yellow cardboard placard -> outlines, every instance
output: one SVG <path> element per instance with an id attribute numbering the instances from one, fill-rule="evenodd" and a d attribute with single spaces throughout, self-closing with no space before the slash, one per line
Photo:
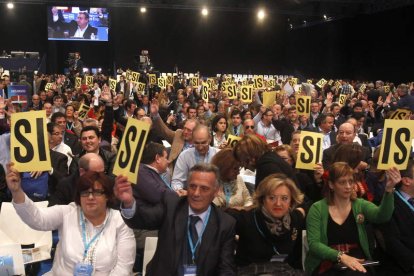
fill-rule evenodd
<path id="1" fill-rule="evenodd" d="M 173 77 L 174 76 L 168 75 L 167 74 L 166 80 L 166 84 L 169 85 L 173 85 L 174 82 Z"/>
<path id="2" fill-rule="evenodd" d="M 54 83 L 50 82 L 46 84 L 45 87 L 45 91 L 51 90 L 53 86 Z"/>
<path id="3" fill-rule="evenodd" d="M 243 102 L 244 103 L 251 103 L 253 99 L 253 86 L 249 85 L 250 86 L 241 86 L 240 98 Z"/>
<path id="4" fill-rule="evenodd" d="M 298 78 L 291 78 L 289 81 L 290 86 L 295 87 L 293 86 L 297 85 L 298 81 Z"/>
<path id="5" fill-rule="evenodd" d="M 276 80 L 274 79 L 268 79 L 267 82 L 267 87 L 274 89 L 276 85 Z"/>
<path id="6" fill-rule="evenodd" d="M 387 93 L 391 92 L 390 91 L 390 86 L 384 86 L 383 89 L 384 87 L 384 92 Z"/>
<path id="7" fill-rule="evenodd" d="M 160 77 L 159 79 L 158 77 L 158 86 L 161 88 L 165 89 L 166 87 L 166 79 L 164 77 Z"/>
<path id="8" fill-rule="evenodd" d="M 237 94 L 236 85 L 234 84 L 228 84 L 224 85 L 225 92 L 226 92 L 229 99 L 235 99 L 237 98 Z"/>
<path id="9" fill-rule="evenodd" d="M 300 169 L 313 170 L 316 164 L 322 162 L 322 156 L 323 150 L 322 146 L 323 142 L 323 134 L 314 132 L 305 131 L 301 131 L 299 150 L 297 159 L 296 164 L 296 168 Z"/>
<path id="10" fill-rule="evenodd" d="M 189 84 L 193 87 L 198 87 L 199 85 L 199 78 L 197 77 L 190 77 L 189 82 Z"/>
<path id="11" fill-rule="evenodd" d="M 342 85 L 340 81 L 336 81 L 335 83 L 335 87 L 337 91 L 341 88 Z"/>
<path id="12" fill-rule="evenodd" d="M 136 84 L 136 88 L 137 92 L 143 93 L 145 90 L 146 84 L 141 82 L 138 82 L 137 86 Z"/>
<path id="13" fill-rule="evenodd" d="M 414 138 L 414 120 L 392 120 L 388 119 L 385 120 L 384 129 L 379 159 L 377 168 L 381 170 L 386 170 L 392 167 L 395 167 L 400 170 L 406 170 L 408 162 L 411 152 L 411 145 Z"/>
<path id="14" fill-rule="evenodd" d="M 389 119 L 400 120 L 408 120 L 411 114 L 411 111 L 407 109 L 397 109 L 391 114 Z"/>
<path id="15" fill-rule="evenodd" d="M 86 118 L 88 111 L 89 113 L 90 108 L 91 107 L 82 103 L 79 108 L 78 113 L 78 117 L 80 120 L 84 120 Z"/>
<path id="16" fill-rule="evenodd" d="M 136 184 L 137 182 L 139 166 L 141 159 L 142 154 L 149 131 L 150 127 L 150 124 L 133 118 L 128 118 L 127 124 L 125 128 L 119 150 L 116 159 L 113 170 L 113 174 L 118 175 L 123 175 L 127 176 L 128 180 L 132 183 Z"/>
<path id="17" fill-rule="evenodd" d="M 227 142 L 227 146 L 229 146 L 233 148 L 237 143 L 238 141 L 242 139 L 241 137 L 233 135 L 228 135 Z"/>
<path id="18" fill-rule="evenodd" d="M 94 86 L 93 85 L 93 76 L 85 76 L 85 83 L 90 87 Z"/>
<path id="19" fill-rule="evenodd" d="M 271 108 L 273 105 L 276 99 L 276 91 L 268 91 L 270 92 L 265 91 L 262 95 L 263 95 L 263 105 L 269 108 Z"/>
<path id="20" fill-rule="evenodd" d="M 366 85 L 364 84 L 362 84 L 359 89 L 359 92 L 364 92 L 366 89 Z"/>
<path id="21" fill-rule="evenodd" d="M 149 82 L 151 85 L 156 85 L 157 83 L 157 81 L 156 74 L 148 74 Z"/>
<path id="22" fill-rule="evenodd" d="M 263 76 L 259 75 L 261 76 L 255 76 L 253 80 L 253 87 L 256 89 L 264 89 L 265 87 L 264 80 Z"/>
<path id="23" fill-rule="evenodd" d="M 205 83 L 202 84 L 201 95 L 203 100 L 207 103 L 208 103 L 209 95 L 209 90 L 208 83 L 203 82 Z"/>
<path id="24" fill-rule="evenodd" d="M 116 89 L 116 83 L 117 83 L 116 79 L 109 78 L 109 86 L 110 90 L 115 91 Z"/>
<path id="25" fill-rule="evenodd" d="M 317 82 L 316 85 L 321 88 L 322 88 L 327 84 L 327 80 L 326 80 L 323 78 Z"/>
<path id="26" fill-rule="evenodd" d="M 304 115 L 308 116 L 310 115 L 311 97 L 312 96 L 305 96 L 297 95 L 296 98 L 296 106 L 297 114 L 300 115 Z"/>
<path id="27" fill-rule="evenodd" d="M 328 81 L 328 85 L 331 86 L 332 86 L 332 85 L 334 82 L 335 81 L 331 79 Z"/>
<path id="28" fill-rule="evenodd" d="M 82 78 L 80 77 L 76 77 L 75 80 L 75 87 L 76 89 L 80 89 L 82 84 Z"/>
<path id="29" fill-rule="evenodd" d="M 347 96 L 346 94 L 340 94 L 339 99 L 339 103 L 341 106 L 345 105 Z"/>
<path id="30" fill-rule="evenodd" d="M 307 79 L 307 83 L 310 84 L 312 84 L 313 80 L 312 82 L 312 79 Z"/>
<path id="31" fill-rule="evenodd" d="M 38 111 L 16 113 L 12 113 L 11 118 L 11 127 L 12 125 L 10 140 L 10 146 L 11 160 L 14 164 L 14 167 L 20 172 L 43 171 L 50 171 L 52 167 L 51 164 L 50 153 L 46 123 L 46 110 L 42 110 Z"/>
<path id="32" fill-rule="evenodd" d="M 137 83 L 139 82 L 140 74 L 139 72 L 131 71 L 131 75 L 130 80 L 132 83 Z"/>
<path id="33" fill-rule="evenodd" d="M 127 81 L 131 81 L 132 75 L 132 71 L 128 69 L 127 71 L 126 69 L 126 73 L 125 78 Z"/>

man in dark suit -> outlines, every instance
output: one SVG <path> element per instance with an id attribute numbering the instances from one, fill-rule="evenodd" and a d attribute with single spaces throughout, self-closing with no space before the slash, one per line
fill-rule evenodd
<path id="1" fill-rule="evenodd" d="M 76 155 L 80 153 L 82 149 L 77 136 L 68 132 L 66 132 L 66 115 L 60 112 L 57 112 L 52 114 L 51 118 L 51 122 L 57 124 L 62 128 L 63 134 L 63 143 L 64 143 L 69 146 L 72 150 L 72 154 Z"/>
<path id="2" fill-rule="evenodd" d="M 320 114 L 315 123 L 316 123 L 316 132 L 320 133 L 324 135 L 322 148 L 324 150 L 335 144 L 336 144 L 336 133 L 333 129 L 333 128 L 335 117 L 332 113 L 329 113 L 325 114 Z"/>
<path id="3" fill-rule="evenodd" d="M 98 29 L 89 25 L 89 13 L 85 11 L 80 11 L 78 14 L 76 22 L 74 21 L 71 22 L 69 28 L 69 37 L 88 39 L 94 39 L 94 37 L 97 37 L 98 31 Z"/>
<path id="4" fill-rule="evenodd" d="M 219 191 L 218 176 L 218 168 L 209 164 L 200 164 L 193 167 L 190 171 L 188 179 L 188 196 L 180 197 L 170 193 L 164 193 L 159 204 L 151 205 L 143 204 L 139 206 L 136 202 L 130 184 L 125 176 L 117 176 L 115 186 L 115 194 L 122 203 L 121 210 L 124 220 L 130 228 L 159 229 L 158 242 L 155 254 L 146 271 L 148 276 L 159 275 L 198 275 L 202 276 L 231 275 L 236 275 L 234 261 L 234 234 L 235 220 L 215 206 L 212 201 Z"/>
<path id="5" fill-rule="evenodd" d="M 384 243 L 385 259 L 380 261 L 387 276 L 388 275 L 414 275 L 414 198 L 414 161 L 410 159 L 406 170 L 401 171 L 401 184 L 394 194 L 395 199 L 393 216 L 389 222 L 380 226 L 380 229 Z"/>

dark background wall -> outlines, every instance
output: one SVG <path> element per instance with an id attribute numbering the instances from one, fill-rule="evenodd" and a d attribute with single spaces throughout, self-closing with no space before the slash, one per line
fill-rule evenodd
<path id="1" fill-rule="evenodd" d="M 36 51 L 47 55 L 47 67 L 49 72 L 61 72 L 68 52 L 80 51 L 87 66 L 112 70 L 119 67 L 137 67 L 134 56 L 138 55 L 141 49 L 148 49 L 153 63 L 159 71 L 173 72 L 174 65 L 178 65 L 180 71 L 191 72 L 199 71 L 206 76 L 218 73 L 260 73 L 293 74 L 297 76 L 335 78 L 380 79 L 398 82 L 412 80 L 414 57 L 413 45 L 414 39 L 414 6 L 371 15 L 366 15 L 320 24 L 315 26 L 288 31 L 286 17 L 274 15 L 269 17 L 262 24 L 258 24 L 254 15 L 249 13 L 211 12 L 208 18 L 201 18 L 198 11 L 154 9 L 143 15 L 139 13 L 137 8 L 111 8 L 110 13 L 110 42 L 67 42 L 47 40 L 46 13 L 46 5 L 16 5 L 13 11 L 0 6 L 0 32 L 1 42 L 0 50 L 13 50 Z"/>

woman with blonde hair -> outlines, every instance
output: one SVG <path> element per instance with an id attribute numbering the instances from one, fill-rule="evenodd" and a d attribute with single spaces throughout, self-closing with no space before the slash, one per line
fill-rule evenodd
<path id="1" fill-rule="evenodd" d="M 291 270 L 294 268 L 301 269 L 301 234 L 305 224 L 305 209 L 298 207 L 302 204 L 304 196 L 296 186 L 294 182 L 283 174 L 272 174 L 265 178 L 258 187 L 255 194 L 254 199 L 255 208 L 248 211 L 230 211 L 229 213 L 235 217 L 237 221 L 236 226 L 236 233 L 239 237 L 238 246 L 236 254 L 236 263 L 239 268 L 239 275 L 255 275 L 255 273 L 267 273 L 266 275 L 275 275 L 282 270 Z"/>

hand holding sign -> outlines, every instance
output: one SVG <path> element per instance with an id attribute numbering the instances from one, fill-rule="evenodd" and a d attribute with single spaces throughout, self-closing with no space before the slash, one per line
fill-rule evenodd
<path id="1" fill-rule="evenodd" d="M 401 182 L 401 174 L 399 170 L 397 168 L 393 167 L 386 171 L 386 180 L 387 178 L 385 190 L 388 192 L 392 192 L 392 191 L 397 184 Z"/>

